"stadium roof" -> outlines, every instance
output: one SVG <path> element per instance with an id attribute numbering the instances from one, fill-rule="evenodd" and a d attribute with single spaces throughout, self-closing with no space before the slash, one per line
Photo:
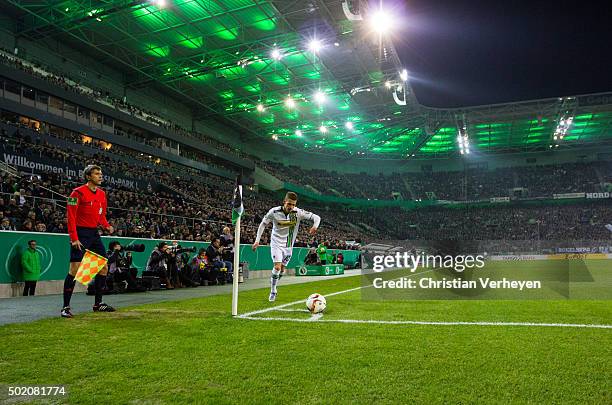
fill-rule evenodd
<path id="1" fill-rule="evenodd" d="M 247 138 L 275 140 L 289 147 L 311 152 L 383 158 L 430 157 L 459 153 L 524 151 L 575 146 L 612 141 L 612 98 L 602 94 L 603 103 L 588 103 L 586 97 L 554 99 L 461 109 L 433 109 L 419 105 L 409 85 L 400 74 L 403 67 L 397 56 L 390 37 L 382 37 L 373 32 L 367 17 L 372 14 L 365 6 L 350 1 L 343 11 L 343 2 L 338 0 L 284 1 L 249 0 L 59 1 L 7 0 L 2 7 L 20 20 L 17 34 L 34 40 L 57 39 L 126 73 L 128 86 L 135 89 L 152 86 L 175 96 L 194 110 L 198 119 L 220 121 L 234 127 Z M 312 50 L 312 40 L 319 40 L 320 50 Z M 364 17 L 351 21 L 350 15 Z"/>

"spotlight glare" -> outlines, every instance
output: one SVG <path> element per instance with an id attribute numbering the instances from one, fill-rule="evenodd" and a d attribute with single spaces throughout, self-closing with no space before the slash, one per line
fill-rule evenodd
<path id="1" fill-rule="evenodd" d="M 295 101 L 290 97 L 288 97 L 285 101 L 286 106 L 289 108 L 294 108 L 295 106 Z"/>
<path id="2" fill-rule="evenodd" d="M 380 10 L 375 11 L 372 16 L 370 20 L 370 24 L 373 30 L 381 35 L 388 33 L 393 27 L 393 21 L 390 15 L 383 9 L 378 9 Z"/>
<path id="3" fill-rule="evenodd" d="M 265 108 L 264 107 L 262 104 L 258 104 L 257 107 L 257 111 L 259 112 L 263 112 Z"/>
<path id="4" fill-rule="evenodd" d="M 276 48 L 274 48 L 271 53 L 271 57 L 275 60 L 280 60 L 282 56 L 280 50 Z"/>
<path id="5" fill-rule="evenodd" d="M 327 127 L 323 125 L 319 127 L 319 129 L 321 133 L 327 133 Z"/>
<path id="6" fill-rule="evenodd" d="M 314 40 L 311 40 L 308 46 L 311 51 L 315 53 L 319 52 L 320 48 L 321 50 L 322 45 L 320 41 L 316 39 L 312 39 Z"/>
<path id="7" fill-rule="evenodd" d="M 320 104 L 322 104 L 325 100 L 325 95 L 323 92 L 319 91 L 317 91 L 314 96 L 315 101 Z"/>
<path id="8" fill-rule="evenodd" d="M 404 80 L 404 82 L 408 80 L 408 71 L 405 69 L 403 69 L 400 74 L 400 77 L 403 82 Z"/>
<path id="9" fill-rule="evenodd" d="M 153 2 L 157 7 L 162 8 L 166 6 L 166 1 L 164 0 L 154 0 Z"/>
<path id="10" fill-rule="evenodd" d="M 345 127 L 350 130 L 353 130 L 354 127 L 352 122 L 349 121 L 345 123 Z"/>
<path id="11" fill-rule="evenodd" d="M 385 83 L 385 87 L 388 89 L 392 88 L 390 87 L 392 86 L 390 81 L 386 81 Z"/>
<path id="12" fill-rule="evenodd" d="M 298 129 L 298 130 L 295 131 L 295 135 L 299 137 L 301 137 L 303 135 L 302 131 Z"/>

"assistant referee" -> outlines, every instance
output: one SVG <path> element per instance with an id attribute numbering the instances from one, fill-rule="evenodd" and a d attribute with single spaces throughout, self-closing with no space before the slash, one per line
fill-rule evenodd
<path id="1" fill-rule="evenodd" d="M 94 165 L 88 165 L 82 172 L 87 183 L 74 189 L 67 201 L 67 224 L 70 241 L 70 263 L 69 272 L 64 282 L 63 305 L 61 316 L 65 318 L 72 318 L 70 302 L 75 284 L 75 276 L 82 260 L 86 249 L 94 252 L 101 256 L 106 257 L 106 251 L 98 231 L 98 225 L 105 229 L 111 234 L 114 228 L 106 220 L 107 202 L 105 193 L 100 187 L 103 180 L 103 176 L 100 166 Z M 106 264 L 94 278 L 95 291 L 94 312 L 115 312 L 114 308 L 102 302 L 102 292 L 108 270 Z"/>

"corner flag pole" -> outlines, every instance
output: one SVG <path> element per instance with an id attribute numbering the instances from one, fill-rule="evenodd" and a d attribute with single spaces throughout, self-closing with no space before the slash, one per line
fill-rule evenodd
<path id="1" fill-rule="evenodd" d="M 235 226 L 234 247 L 233 279 L 232 300 L 232 316 L 238 316 L 238 290 L 240 271 L 239 267 L 240 243 L 240 228 L 241 218 L 239 217 L 236 222 Z"/>
<path id="2" fill-rule="evenodd" d="M 233 280 L 232 297 L 232 316 L 238 316 L 238 288 L 240 273 L 239 265 L 240 263 L 239 259 L 240 253 L 240 233 L 241 217 L 244 211 L 244 208 L 242 200 L 242 179 L 240 173 L 236 179 L 236 185 L 232 205 L 232 223 L 235 227 L 234 244 Z"/>

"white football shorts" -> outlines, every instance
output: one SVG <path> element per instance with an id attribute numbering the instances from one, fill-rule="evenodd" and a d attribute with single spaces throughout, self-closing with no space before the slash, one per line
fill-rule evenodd
<path id="1" fill-rule="evenodd" d="M 271 247 L 271 251 L 272 261 L 275 263 L 281 262 L 283 266 L 287 266 L 291 258 L 292 254 L 292 248 L 288 247 Z"/>

